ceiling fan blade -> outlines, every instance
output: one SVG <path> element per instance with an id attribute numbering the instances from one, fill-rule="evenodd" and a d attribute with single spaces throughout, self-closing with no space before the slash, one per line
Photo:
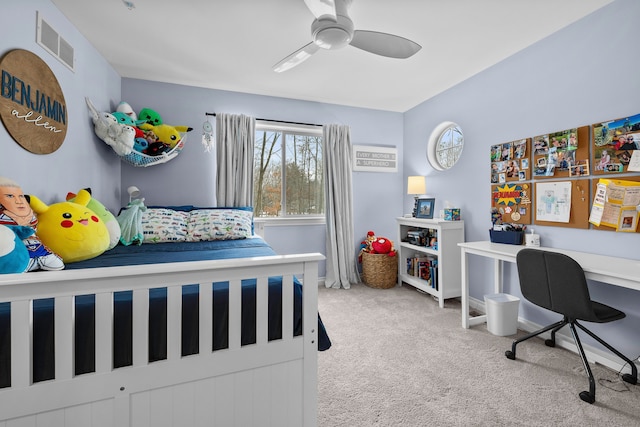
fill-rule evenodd
<path id="1" fill-rule="evenodd" d="M 355 47 L 375 54 L 387 57 L 402 59 L 409 58 L 421 49 L 420 45 L 408 39 L 398 36 L 390 34 L 372 31 L 356 30 L 350 44 Z"/>
<path id="2" fill-rule="evenodd" d="M 315 17 L 319 18 L 323 16 L 327 16 L 331 17 L 335 22 L 336 18 L 336 9 L 335 0 L 304 0 L 306 5 Z"/>
<path id="3" fill-rule="evenodd" d="M 275 72 L 283 72 L 288 70 L 298 65 L 307 59 L 316 52 L 320 49 L 313 41 L 295 52 L 286 57 L 272 67 Z"/>

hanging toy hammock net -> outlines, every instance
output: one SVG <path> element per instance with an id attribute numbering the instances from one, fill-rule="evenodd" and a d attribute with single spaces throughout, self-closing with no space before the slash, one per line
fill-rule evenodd
<path id="1" fill-rule="evenodd" d="M 146 167 L 165 163 L 174 158 L 177 157 L 183 148 L 187 137 L 186 133 L 182 133 L 180 142 L 175 147 L 168 151 L 155 156 L 152 156 L 133 150 L 129 154 L 119 155 L 122 161 L 136 167 Z"/>
<path id="2" fill-rule="evenodd" d="M 98 111 L 89 99 L 85 98 L 94 126 L 94 131 L 101 140 L 111 147 L 121 160 L 135 167 L 148 167 L 165 163 L 178 156 L 184 147 L 187 137 L 186 132 L 178 132 L 183 129 L 192 130 L 183 126 L 175 128 L 167 125 L 171 130 L 171 140 L 178 141 L 170 146 L 159 141 L 155 141 L 158 145 L 164 147 L 160 150 L 151 150 L 154 141 L 148 141 L 143 138 L 136 138 L 134 127 L 120 123 L 111 113 Z M 135 142 L 142 139 L 142 146 Z"/>

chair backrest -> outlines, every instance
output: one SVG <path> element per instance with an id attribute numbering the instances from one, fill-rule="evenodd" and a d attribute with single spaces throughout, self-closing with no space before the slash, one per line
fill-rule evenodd
<path id="1" fill-rule="evenodd" d="M 588 321 L 599 321 L 594 311 L 583 269 L 575 260 L 566 255 L 559 253 L 527 248 L 518 252 L 516 260 L 521 290 L 524 297 L 534 304 L 564 315 L 571 319 L 578 319 Z"/>

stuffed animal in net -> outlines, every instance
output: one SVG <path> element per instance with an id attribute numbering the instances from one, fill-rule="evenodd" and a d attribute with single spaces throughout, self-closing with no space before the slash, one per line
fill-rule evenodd
<path id="1" fill-rule="evenodd" d="M 29 266 L 30 260 L 29 253 L 22 241 L 33 235 L 35 231 L 32 227 L 28 226 L 0 225 L 0 274 L 22 273 L 27 271 Z"/>
<path id="2" fill-rule="evenodd" d="M 134 121 L 137 121 L 138 119 L 137 115 L 133 109 L 130 104 L 125 101 L 121 101 L 118 105 L 116 109 L 117 112 L 126 114 L 128 116 Z"/>
<path id="3" fill-rule="evenodd" d="M 97 257 L 106 251 L 110 244 L 110 236 L 106 224 L 87 206 L 91 199 L 91 194 L 83 189 L 78 192 L 74 202 L 65 201 L 47 205 L 35 196 L 31 195 L 30 204 L 33 210 L 37 215 L 39 223 L 36 233 L 43 243 L 49 247 L 67 263 L 76 262 Z"/>
<path id="4" fill-rule="evenodd" d="M 120 226 L 114 215 L 99 201 L 93 197 L 86 206 L 90 209 L 99 217 L 100 217 L 105 224 L 108 230 L 110 238 L 110 242 L 107 251 L 113 248 L 118 244 L 121 234 Z M 75 202 L 76 194 L 69 192 L 66 197 L 66 201 Z M 91 188 L 85 188 L 85 190 L 91 194 Z"/>
<path id="5" fill-rule="evenodd" d="M 138 116 L 139 120 L 142 120 L 147 123 L 154 126 L 164 124 L 161 115 L 156 111 L 150 108 L 142 108 Z"/>
<path id="6" fill-rule="evenodd" d="M 118 155 L 123 156 L 130 154 L 133 149 L 135 134 L 133 126 L 120 124 L 118 120 L 111 113 L 98 111 L 89 99 L 90 98 L 84 98 L 89 109 L 94 126 L 94 131 L 98 137 L 111 147 Z"/>
<path id="7" fill-rule="evenodd" d="M 153 125 L 148 123 L 140 124 L 140 128 L 144 131 L 152 131 L 157 137 L 159 142 L 163 143 L 171 149 L 175 147 L 182 141 L 182 137 L 181 133 L 190 132 L 192 128 L 185 126 L 172 126 L 167 124 Z"/>

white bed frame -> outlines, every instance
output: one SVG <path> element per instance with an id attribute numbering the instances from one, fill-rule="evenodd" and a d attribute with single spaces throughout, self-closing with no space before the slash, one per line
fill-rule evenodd
<path id="1" fill-rule="evenodd" d="M 325 259 L 320 253 L 191 262 L 0 275 L 0 302 L 11 302 L 11 387 L 0 389 L 0 427 L 19 426 L 111 426 L 115 427 L 210 426 L 315 426 L 317 422 L 317 303 L 318 261 Z M 55 297 L 55 379 L 32 383 L 31 305 L 34 299 Z M 74 295 L 95 294 L 96 318 L 96 360 L 94 373 L 74 376 Z M 133 290 L 133 365 L 124 368 L 112 369 L 113 292 Z M 148 362 L 148 329 L 149 289 L 167 286 L 167 360 Z M 181 357 L 181 285 L 199 284 L 199 354 Z M 211 282 L 229 281 L 229 349 L 212 351 L 212 325 L 212 301 Z M 267 277 L 283 275 L 283 339 L 271 341 L 267 339 Z M 257 278 L 256 307 L 256 344 L 241 346 L 241 279 Z M 303 336 L 293 336 L 293 275 L 305 283 L 303 295 Z"/>

